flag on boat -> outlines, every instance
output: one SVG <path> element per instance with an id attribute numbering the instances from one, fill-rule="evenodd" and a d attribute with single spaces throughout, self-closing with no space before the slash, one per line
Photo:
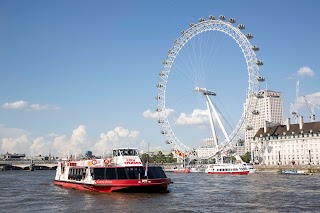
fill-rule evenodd
<path id="1" fill-rule="evenodd" d="M 144 176 L 147 177 L 148 175 L 147 176 L 148 172 L 148 166 L 149 162 L 147 160 L 145 167 L 145 172 Z"/>

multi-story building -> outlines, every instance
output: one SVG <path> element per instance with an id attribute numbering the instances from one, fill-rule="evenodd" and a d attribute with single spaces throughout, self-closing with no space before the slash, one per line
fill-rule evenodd
<path id="1" fill-rule="evenodd" d="M 254 154 L 254 160 L 262 164 L 269 165 L 289 165 L 287 164 L 303 165 L 312 164 L 319 165 L 320 163 L 319 157 L 320 153 L 320 122 L 303 123 L 303 117 L 301 116 L 298 124 L 290 124 L 290 119 L 289 117 L 285 125 L 280 125 L 269 127 L 265 123 L 264 127 L 259 129 L 252 142 L 252 150 Z"/>
<path id="2" fill-rule="evenodd" d="M 279 92 L 268 90 L 261 90 L 256 94 L 254 103 L 255 103 L 253 111 L 248 113 L 252 113 L 245 122 L 246 124 L 245 129 L 246 127 L 245 136 L 245 148 L 246 152 L 251 152 L 251 147 L 252 141 L 258 130 L 263 127 L 267 120 L 267 126 L 272 126 L 276 125 L 283 124 L 284 117 L 283 110 L 283 101 L 281 92 Z"/>
<path id="3" fill-rule="evenodd" d="M 199 158 L 204 158 L 212 156 L 216 153 L 217 149 L 218 148 L 214 147 L 214 138 L 212 137 L 207 137 L 209 138 L 205 138 L 204 143 L 205 145 L 198 148 L 197 150 L 197 154 Z"/>

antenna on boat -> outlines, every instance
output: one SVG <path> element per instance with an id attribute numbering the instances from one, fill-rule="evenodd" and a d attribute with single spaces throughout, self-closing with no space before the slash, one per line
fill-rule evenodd
<path id="1" fill-rule="evenodd" d="M 148 148 L 147 161 L 145 165 L 145 172 L 144 176 L 148 179 L 148 170 L 149 158 L 149 154 L 150 142 L 148 142 Z"/>

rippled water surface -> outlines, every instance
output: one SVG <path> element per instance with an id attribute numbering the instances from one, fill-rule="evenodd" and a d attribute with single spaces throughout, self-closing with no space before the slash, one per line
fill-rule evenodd
<path id="1" fill-rule="evenodd" d="M 66 189 L 53 185 L 53 179 L 56 171 L 0 171 L 0 212 L 113 212 L 148 212 L 152 213 L 161 212 L 320 212 L 320 174 L 310 175 L 283 175 L 272 173 L 260 173 L 244 176 L 227 176 L 208 175 L 204 173 L 193 173 L 185 174 L 167 173 L 168 177 L 172 178 L 174 183 L 170 185 L 170 193 L 160 194 L 144 194 L 114 193 L 102 194 L 94 192 L 86 192 Z"/>

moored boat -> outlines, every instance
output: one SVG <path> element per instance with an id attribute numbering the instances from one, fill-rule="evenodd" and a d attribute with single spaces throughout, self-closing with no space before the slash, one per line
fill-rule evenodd
<path id="1" fill-rule="evenodd" d="M 172 172 L 179 173 L 190 173 L 190 169 L 186 168 L 176 168 L 172 170 L 174 171 Z"/>
<path id="2" fill-rule="evenodd" d="M 205 172 L 205 173 L 210 174 L 215 174 L 228 175 L 226 174 L 235 175 L 245 175 L 249 174 L 249 169 L 244 166 L 240 164 L 209 164 L 206 169 Z"/>
<path id="3" fill-rule="evenodd" d="M 58 163 L 54 184 L 63 187 L 81 190 L 101 192 L 112 192 L 116 191 L 137 192 L 168 192 L 168 186 L 171 182 L 171 179 L 166 176 L 161 166 L 148 166 L 148 162 L 144 167 L 141 161 L 138 150 L 133 148 L 125 148 L 123 149 L 114 149 L 110 158 L 109 158 L 74 160 L 70 160 Z"/>
<path id="4" fill-rule="evenodd" d="M 290 169 L 286 170 L 288 169 L 283 169 L 279 172 L 281 172 L 281 174 L 285 174 L 298 175 L 303 175 L 308 174 L 303 171 L 304 170 Z"/>

